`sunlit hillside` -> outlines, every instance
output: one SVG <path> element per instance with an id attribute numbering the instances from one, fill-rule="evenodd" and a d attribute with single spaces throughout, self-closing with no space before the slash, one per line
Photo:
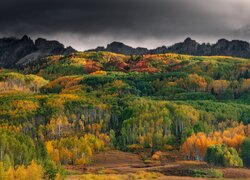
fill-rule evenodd
<path id="1" fill-rule="evenodd" d="M 142 55 L 138 56 L 134 55 L 128 56 L 107 52 L 81 52 L 68 55 L 50 56 L 14 69 L 0 69 L 0 179 L 8 179 L 21 176 L 28 178 L 39 179 L 43 178 L 56 179 L 66 178 L 71 176 L 99 178 L 109 174 L 117 178 L 129 178 L 117 170 L 105 168 L 94 171 L 92 166 L 100 159 L 95 156 L 115 151 L 118 157 L 116 150 L 133 153 L 139 157 L 143 172 L 130 169 L 124 173 L 131 172 L 130 176 L 135 178 L 157 178 L 161 176 L 179 173 L 184 176 L 205 177 L 227 177 L 227 171 L 220 167 L 249 167 L 250 133 L 250 60 L 225 56 L 195 56 L 172 54 Z M 167 163 L 180 163 L 181 169 L 173 170 L 164 168 Z M 85 173 L 98 173 L 103 175 L 81 175 Z M 143 165 L 150 167 L 148 171 Z"/>

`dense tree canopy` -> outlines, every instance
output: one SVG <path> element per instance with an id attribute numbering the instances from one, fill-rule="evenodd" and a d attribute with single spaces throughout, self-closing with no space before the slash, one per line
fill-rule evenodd
<path id="1" fill-rule="evenodd" d="M 234 148 L 229 148 L 224 145 L 218 145 L 214 146 L 210 146 L 207 150 L 206 154 L 205 159 L 208 163 L 215 165 L 224 166 L 236 166 L 240 167 L 244 165 L 243 164 L 242 160 L 239 156 L 237 152 Z"/>

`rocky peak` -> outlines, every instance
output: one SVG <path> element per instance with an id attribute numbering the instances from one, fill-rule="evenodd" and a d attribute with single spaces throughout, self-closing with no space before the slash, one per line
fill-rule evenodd
<path id="1" fill-rule="evenodd" d="M 0 67 L 14 67 L 17 60 L 31 53 L 35 50 L 33 41 L 26 35 L 21 38 L 22 39 L 10 38 L 4 38 L 0 40 Z"/>
<path id="2" fill-rule="evenodd" d="M 149 50 L 149 54 L 164 54 L 168 52 L 168 50 L 166 46 L 163 46 L 159 47 L 155 48 L 157 49 L 153 49 Z"/>
<path id="3" fill-rule="evenodd" d="M 64 50 L 64 45 L 60 43 L 57 41 L 49 41 L 45 39 L 41 38 L 39 38 L 35 40 L 35 45 L 36 49 L 41 50 L 53 52 L 60 52 Z"/>
<path id="4" fill-rule="evenodd" d="M 226 48 L 226 45 L 227 47 L 230 42 L 228 40 L 224 39 L 222 39 L 218 40 L 218 41 L 215 45 L 214 43 L 214 47 L 219 48 Z"/>
<path id="5" fill-rule="evenodd" d="M 119 42 L 115 41 L 113 42 L 109 44 L 108 44 L 106 48 L 101 46 L 100 46 L 95 49 L 86 50 L 88 51 L 86 52 L 95 51 L 107 51 L 121 54 L 130 55 L 134 54 L 139 55 L 146 54 L 150 51 L 146 48 L 140 47 L 134 48 L 124 44 L 124 43 Z"/>
<path id="6" fill-rule="evenodd" d="M 125 43 L 115 41 L 107 45 L 107 49 L 109 47 L 123 47 L 128 45 L 123 44 Z"/>
<path id="7" fill-rule="evenodd" d="M 229 40 L 225 39 L 221 38 L 223 39 L 219 39 L 216 44 L 226 44 L 230 42 Z"/>
<path id="8" fill-rule="evenodd" d="M 108 44 L 106 49 L 104 50 L 109 51 L 122 54 L 128 55 L 133 54 L 134 50 L 133 48 L 124 44 L 120 42 L 113 42 L 109 44 Z"/>
<path id="9" fill-rule="evenodd" d="M 77 52 L 75 49 L 70 46 L 66 48 L 63 54 L 66 55 Z"/>
<path id="10" fill-rule="evenodd" d="M 15 38 L 4 38 L 0 39 L 0 67 L 5 67 L 7 68 L 14 67 L 17 65 L 24 64 L 31 61 L 35 61 L 38 60 L 43 57 L 50 55 L 65 54 L 69 54 L 73 52 L 77 52 L 72 47 L 64 48 L 64 45 L 60 43 L 57 41 L 49 41 L 45 39 L 41 38 L 38 38 L 34 43 L 32 39 L 26 35 L 23 36 L 23 37 L 19 39 Z"/>
<path id="11" fill-rule="evenodd" d="M 199 44 L 194 40 L 193 40 L 189 37 L 185 39 L 183 43 L 186 44 Z"/>
<path id="12" fill-rule="evenodd" d="M 123 43 L 114 41 L 114 42 L 111 43 L 107 45 L 107 49 L 118 49 L 121 48 L 119 49 L 126 48 L 132 48 L 128 46 Z"/>
<path id="13" fill-rule="evenodd" d="M 236 40 L 232 40 L 231 43 L 231 44 L 234 48 L 243 50 L 248 49 L 250 48 L 250 44 L 248 42 Z"/>
<path id="14" fill-rule="evenodd" d="M 21 41 L 30 41 L 31 40 L 32 42 L 31 38 L 26 35 L 24 35 L 21 39 Z"/>
<path id="15" fill-rule="evenodd" d="M 141 47 L 137 47 L 134 51 L 134 53 L 138 55 L 147 54 L 148 53 L 148 49 L 146 48 Z"/>
<path id="16" fill-rule="evenodd" d="M 185 42 L 178 43 L 174 45 L 169 47 L 168 49 L 171 53 L 172 52 L 183 54 L 189 54 L 194 55 L 196 54 L 198 49 L 199 43 L 198 43 L 190 38 L 188 38 L 183 41 Z"/>
<path id="17" fill-rule="evenodd" d="M 220 39 L 217 43 L 212 46 L 212 54 L 215 55 L 225 55 L 239 57 L 249 58 L 250 56 L 250 47 L 249 43 L 244 41 L 236 40 L 229 41 L 225 39 Z"/>

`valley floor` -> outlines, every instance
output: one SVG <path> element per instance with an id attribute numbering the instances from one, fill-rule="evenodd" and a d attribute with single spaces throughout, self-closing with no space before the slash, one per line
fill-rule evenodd
<path id="1" fill-rule="evenodd" d="M 70 180 L 87 179 L 108 180 L 112 179 L 117 180 L 136 179 L 140 179 L 177 180 L 191 180 L 193 179 L 198 180 L 206 178 L 200 178 L 188 177 L 188 174 L 186 174 L 186 170 L 191 169 L 202 169 L 211 168 L 205 163 L 193 161 L 186 161 L 164 162 L 150 162 L 145 163 L 140 157 L 139 155 L 131 153 L 114 150 L 103 152 L 97 154 L 93 156 L 93 161 L 92 165 L 88 166 L 65 166 L 65 168 L 69 174 L 66 178 Z M 216 168 L 222 171 L 225 179 L 250 179 L 250 169 L 238 168 Z"/>

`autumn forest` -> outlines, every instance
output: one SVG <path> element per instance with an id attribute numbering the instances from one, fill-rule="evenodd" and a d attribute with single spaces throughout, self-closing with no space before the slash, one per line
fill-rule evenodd
<path id="1" fill-rule="evenodd" d="M 226 56 L 196 56 L 173 54 L 137 55 L 125 55 L 108 52 L 77 52 L 69 55 L 57 55 L 45 57 L 37 61 L 24 64 L 11 69 L 0 69 L 0 179 L 65 179 L 75 167 L 88 167 L 94 164 L 93 158 L 99 153 L 107 153 L 112 150 L 116 150 L 138 154 L 145 163 L 166 163 L 175 161 L 192 162 L 206 164 L 206 168 L 194 170 L 187 169 L 188 176 L 203 177 L 224 177 L 220 167 L 228 167 L 246 169 L 250 167 L 250 60 Z"/>

